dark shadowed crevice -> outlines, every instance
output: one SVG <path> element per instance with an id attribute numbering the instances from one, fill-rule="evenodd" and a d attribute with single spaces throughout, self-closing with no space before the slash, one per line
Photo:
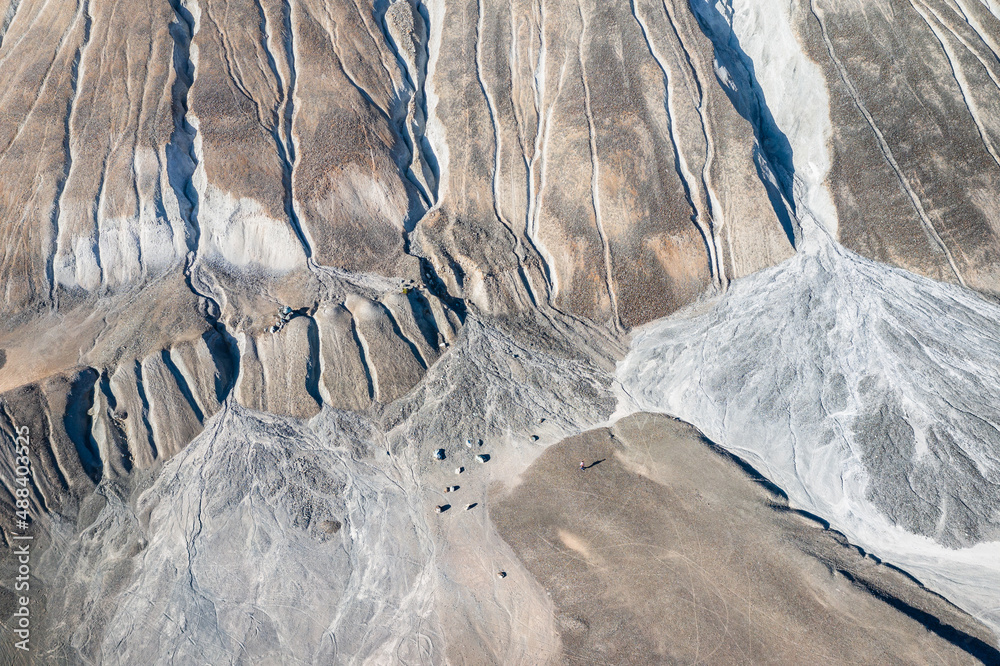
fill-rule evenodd
<path id="1" fill-rule="evenodd" d="M 753 161 L 759 178 L 764 187 L 766 194 L 787 238 L 794 249 L 795 246 L 795 229 L 793 221 L 789 213 L 789 206 L 785 203 L 790 200 L 784 198 L 766 158 L 763 154 L 759 144 L 754 146 L 753 153 Z"/>
<path id="2" fill-rule="evenodd" d="M 73 380 L 67 399 L 66 409 L 63 420 L 66 433 L 73 443 L 82 466 L 88 477 L 96 484 L 100 482 L 103 474 L 103 464 L 98 447 L 92 436 L 93 419 L 91 413 L 94 403 L 95 387 L 98 377 L 98 371 L 88 367 Z"/>
<path id="3" fill-rule="evenodd" d="M 305 381 L 305 387 L 307 392 L 319 405 L 323 405 L 324 401 L 321 396 L 319 388 L 319 383 L 321 375 L 320 347 L 319 330 L 316 320 L 310 316 L 306 316 L 307 324 L 307 335 L 309 356 L 307 365 Z"/>
<path id="4" fill-rule="evenodd" d="M 165 349 L 161 351 L 161 359 L 173 378 L 175 383 L 185 400 L 189 405 L 199 423 L 204 423 L 204 415 L 187 381 L 180 370 L 173 361 L 168 350 Z"/>
<path id="5" fill-rule="evenodd" d="M 173 131 L 165 150 L 168 181 L 176 196 L 181 216 L 187 227 L 187 246 L 189 251 L 196 251 L 199 243 L 200 230 L 198 222 L 199 195 L 192 181 L 198 162 L 194 147 L 196 129 L 188 122 L 189 104 L 189 93 L 195 77 L 195 66 L 190 57 L 190 48 L 195 23 L 189 11 L 180 4 L 179 0 L 170 0 L 176 19 L 168 29 L 174 44 L 172 58 L 175 76 L 171 92 L 172 101 Z"/>
<path id="6" fill-rule="evenodd" d="M 141 418 L 147 434 L 147 442 L 150 448 L 152 459 L 157 459 L 159 454 L 154 435 L 149 419 L 150 405 L 145 390 L 142 373 L 142 368 L 140 363 L 136 361 L 134 369 L 137 391 L 140 401 L 142 407 L 141 412 Z M 140 444 L 136 441 L 135 445 Z"/>
<path id="7" fill-rule="evenodd" d="M 456 314 L 460 322 L 464 324 L 467 313 L 466 305 L 463 299 L 451 295 L 443 281 L 434 269 L 433 265 L 428 259 L 418 256 L 422 281 L 430 292 Z M 461 285 L 464 280 L 464 273 L 458 263 L 452 262 L 451 267 L 457 283 Z"/>
<path id="8" fill-rule="evenodd" d="M 405 335 L 392 313 L 390 309 L 381 303 L 376 303 L 376 306 L 381 308 L 391 325 L 394 335 L 407 345 L 411 353 L 425 371 L 428 367 L 428 363 L 423 357 L 415 343 Z"/>
<path id="9" fill-rule="evenodd" d="M 118 402 L 111 389 L 107 372 L 102 372 L 98 386 L 108 405 L 108 411 L 106 415 L 105 423 L 110 430 L 107 434 L 115 448 L 115 452 L 121 460 L 122 468 L 126 474 L 132 471 L 133 463 L 132 457 L 128 449 L 127 436 L 117 416 L 118 410 Z"/>
<path id="10" fill-rule="evenodd" d="M 950 625 L 944 623 L 938 618 L 932 614 L 912 606 L 904 601 L 853 575 L 850 572 L 838 569 L 838 572 L 853 584 L 863 589 L 890 606 L 917 622 L 927 630 L 967 652 L 984 664 L 1000 664 L 1000 651 L 982 640 L 966 633 Z"/>
<path id="11" fill-rule="evenodd" d="M 190 56 L 191 43 L 195 30 L 194 18 L 179 0 L 169 0 L 176 19 L 168 28 L 174 43 L 172 61 L 176 77 L 171 91 L 174 128 L 169 142 L 165 148 L 168 181 L 176 196 L 180 213 L 187 230 L 186 240 L 189 253 L 184 270 L 185 281 L 191 292 L 202 299 L 202 313 L 206 320 L 215 330 L 229 351 L 224 355 L 212 354 L 217 360 L 227 356 L 231 363 L 226 364 L 230 377 L 225 390 L 221 391 L 218 376 L 216 386 L 221 402 L 228 393 L 239 371 L 239 346 L 220 319 L 221 308 L 213 296 L 194 284 L 193 275 L 200 248 L 199 195 L 192 179 L 199 163 L 195 145 L 197 131 L 188 120 L 190 109 L 190 92 L 197 75 L 196 67 Z M 141 371 L 137 368 L 137 378 L 141 384 Z M 153 438 L 150 429 L 150 444 Z M 155 458 L 156 449 L 154 444 L 153 449 Z"/>
<path id="12" fill-rule="evenodd" d="M 407 299 L 416 324 L 422 336 L 426 342 L 432 349 L 436 349 L 439 343 L 439 332 L 429 303 L 426 298 L 419 290 L 412 289 L 407 292 Z"/>
<path id="13" fill-rule="evenodd" d="M 796 246 L 796 237 L 792 220 L 796 214 L 793 192 L 794 172 L 793 151 L 785 134 L 779 129 L 766 101 L 763 91 L 757 80 L 753 61 L 743 49 L 726 16 L 721 13 L 717 5 L 706 0 L 689 0 L 692 12 L 702 32 L 713 43 L 717 80 L 738 113 L 750 123 L 757 143 L 754 158 L 759 177 L 765 188 L 773 208 L 792 247 Z"/>
<path id="14" fill-rule="evenodd" d="M 239 364 L 238 351 L 235 341 L 229 342 L 224 338 L 225 333 L 215 329 L 204 332 L 202 337 L 211 355 L 216 368 L 214 375 L 214 386 L 217 400 L 220 404 L 224 402 L 235 384 L 236 370 Z"/>
<path id="15" fill-rule="evenodd" d="M 366 380 L 369 400 L 374 401 L 377 399 L 376 394 L 376 379 L 366 350 L 366 346 L 362 338 L 355 319 L 352 314 L 350 323 L 352 336 L 359 353 L 359 356 Z"/>

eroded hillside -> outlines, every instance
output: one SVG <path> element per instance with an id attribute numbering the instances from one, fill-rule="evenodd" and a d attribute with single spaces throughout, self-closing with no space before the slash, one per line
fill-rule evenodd
<path id="1" fill-rule="evenodd" d="M 544 446 L 639 408 L 683 416 L 728 449 L 751 456 L 790 496 L 881 556 L 889 556 L 996 630 L 996 590 L 980 586 L 980 558 L 967 553 L 997 538 L 992 493 L 1000 443 L 989 401 L 993 301 L 1000 292 L 1000 9 L 981 0 L 605 1 L 81 0 L 75 3 L 11 0 L 0 4 L 0 285 L 0 429 L 30 428 L 34 527 L 51 551 L 44 576 L 75 591 L 47 602 L 54 637 L 101 594 L 93 635 L 53 641 L 50 654 L 100 660 L 102 646 L 125 640 L 132 655 L 155 661 L 157 652 L 109 620 L 123 590 L 183 584 L 184 567 L 164 579 L 153 569 L 187 551 L 187 571 L 224 564 L 234 537 L 194 547 L 201 529 L 170 516 L 172 501 L 191 506 L 211 487 L 221 512 L 249 527 L 271 520 L 256 507 L 234 508 L 290 482 L 298 467 L 285 462 L 257 495 L 238 488 L 303 441 L 358 490 L 339 499 L 315 487 L 332 512 L 351 513 L 370 496 L 385 504 L 423 502 L 444 480 L 415 464 L 431 447 L 478 436 L 497 448 L 488 481 L 510 487 Z M 536 580 L 522 567 L 514 578 L 539 621 L 525 643 L 484 605 L 510 610 L 519 595 L 447 588 L 454 531 L 427 537 L 434 516 L 424 507 L 382 527 L 335 533 L 375 559 L 387 548 L 377 530 L 412 529 L 404 547 L 426 572 L 367 581 L 332 604 L 346 612 L 362 587 L 383 601 L 421 598 L 405 614 L 444 613 L 404 658 L 437 661 L 456 646 L 488 650 L 498 661 L 528 661 L 536 648 L 562 654 Z M 939 581 L 941 558 L 914 561 L 858 528 L 835 501 L 812 493 L 840 483 L 890 526 L 959 553 L 951 587 Z M 316 655 L 386 657 L 395 637 L 360 637 L 339 653 L 326 645 L 341 620 L 314 626 Z M 0 538 L 8 545 L 13 523 L 12 453 L 1 455 Z M 242 628 L 218 618 L 197 631 L 225 629 L 212 654 L 235 661 Z M 433 590 L 446 588 L 469 604 L 451 615 L 435 606 Z M 790 451 L 824 463 L 788 472 L 780 443 L 791 437 Z M 478 519 L 492 553 L 513 556 L 488 519 Z M 112 554 L 85 534 L 96 524 L 103 535 L 126 534 Z M 224 587 L 215 590 L 238 604 L 273 595 Z M 736 419 L 731 410 L 766 397 L 770 408 Z M 179 591 L 193 624 L 208 606 Z M 295 638 L 277 603 L 274 637 Z M 830 398 L 858 411 L 819 418 Z M 84 581 L 89 570 L 110 571 L 111 587 Z M 185 634 L 156 624 L 166 647 Z M 480 574 L 459 567 L 466 585 L 481 585 Z M 260 456 L 237 462 L 238 441 Z M 183 542 L 168 547 L 160 531 L 178 532 Z"/>

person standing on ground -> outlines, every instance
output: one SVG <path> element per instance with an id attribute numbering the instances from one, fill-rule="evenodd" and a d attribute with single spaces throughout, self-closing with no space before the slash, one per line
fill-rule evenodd
<path id="1" fill-rule="evenodd" d="M 584 461 L 581 460 L 580 463 L 580 471 L 585 471 L 586 468 L 585 465 Z"/>

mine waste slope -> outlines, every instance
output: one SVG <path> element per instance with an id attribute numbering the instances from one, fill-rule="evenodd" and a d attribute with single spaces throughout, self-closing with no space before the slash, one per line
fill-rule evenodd
<path id="1" fill-rule="evenodd" d="M 7 0 L 0 3 L 0 648 L 2 663 L 81 664 L 1000 663 L 1000 6 L 993 0 L 533 0 L 77 0 Z M 29 540 L 30 630 L 23 629 L 18 547 Z"/>

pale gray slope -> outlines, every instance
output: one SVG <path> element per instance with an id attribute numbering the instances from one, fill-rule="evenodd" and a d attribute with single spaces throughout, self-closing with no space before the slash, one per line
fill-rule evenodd
<path id="1" fill-rule="evenodd" d="M 1000 308 L 963 288 L 939 283 L 860 257 L 816 233 L 816 251 L 801 253 L 783 264 L 734 283 L 726 295 L 650 325 L 635 335 L 631 352 L 619 368 L 620 379 L 639 409 L 668 412 L 694 424 L 718 443 L 748 460 L 788 493 L 793 504 L 819 515 L 866 549 L 901 566 L 982 619 L 1000 630 L 1000 331 Z"/>
<path id="2" fill-rule="evenodd" d="M 559 651 L 545 595 L 496 535 L 483 509 L 496 482 L 508 481 L 549 444 L 606 418 L 614 406 L 610 374 L 569 348 L 583 343 L 537 336 L 528 344 L 495 327 L 470 319 L 459 341 L 413 393 L 378 417 L 327 408 L 308 421 L 247 410 L 230 398 L 195 440 L 129 496 L 125 485 L 105 479 L 75 525 L 58 519 L 45 522 L 52 542 L 37 566 L 46 611 L 37 617 L 36 647 L 41 658 L 62 662 L 262 664 L 331 663 L 442 663 L 448 655 L 483 654 L 495 663 L 536 664 L 539 651 Z M 504 587 L 493 586 L 497 567 L 510 572 Z M 440 516 L 432 508 L 448 500 L 456 506 Z M 431 451 L 444 446 L 449 459 L 435 462 Z M 476 463 L 473 455 L 484 452 L 492 456 L 487 466 Z M 471 451 L 463 443 L 470 436 L 484 441 Z M 459 493 L 442 495 L 444 485 L 460 484 Z M 474 502 L 481 508 L 465 512 L 464 504 Z M 460 477 L 452 473 L 456 465 L 467 469 Z"/>

